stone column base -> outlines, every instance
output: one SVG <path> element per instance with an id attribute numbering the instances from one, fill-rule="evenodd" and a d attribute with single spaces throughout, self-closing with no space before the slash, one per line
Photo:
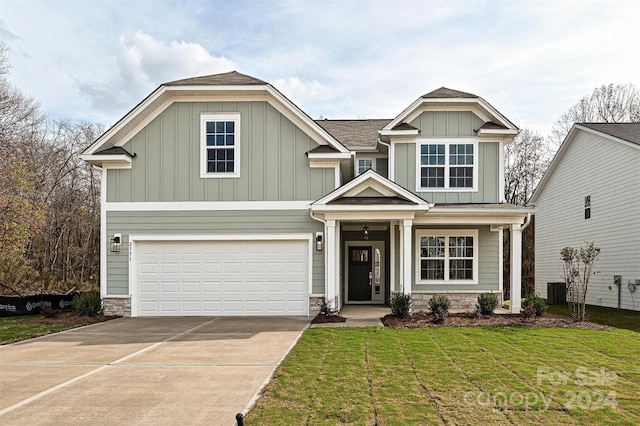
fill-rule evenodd
<path id="1" fill-rule="evenodd" d="M 121 296 L 105 296 L 103 299 L 104 315 L 114 315 L 126 317 L 131 317 L 131 297 L 128 295 L 123 295 Z"/>

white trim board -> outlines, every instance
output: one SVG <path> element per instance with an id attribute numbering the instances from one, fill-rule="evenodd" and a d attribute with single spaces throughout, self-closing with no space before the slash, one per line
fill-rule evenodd
<path id="1" fill-rule="evenodd" d="M 313 200 L 305 200 L 301 201 L 226 201 L 204 202 L 104 202 L 103 204 L 105 211 L 229 211 L 258 210 L 262 211 L 267 210 L 308 210 Z"/>

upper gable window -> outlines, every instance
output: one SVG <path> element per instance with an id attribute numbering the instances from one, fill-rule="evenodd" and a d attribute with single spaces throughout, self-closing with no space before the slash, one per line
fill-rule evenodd
<path id="1" fill-rule="evenodd" d="M 200 136 L 201 150 L 201 177 L 205 178 L 218 177 L 240 177 L 240 114 L 230 113 L 201 114 L 201 132 Z"/>
<path id="2" fill-rule="evenodd" d="M 437 140 L 423 141 L 417 145 L 418 149 L 418 160 L 417 189 L 424 191 L 440 191 L 444 190 L 461 191 L 473 191 L 477 189 L 477 145 L 474 141 L 457 139 L 455 140 Z"/>

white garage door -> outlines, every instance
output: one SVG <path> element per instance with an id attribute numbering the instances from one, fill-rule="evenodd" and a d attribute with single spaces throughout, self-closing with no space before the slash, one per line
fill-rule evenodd
<path id="1" fill-rule="evenodd" d="M 172 242 L 142 241 L 136 243 L 136 252 L 137 316 L 205 316 L 228 315 L 308 315 L 309 285 L 308 241 L 255 241 L 210 241 Z"/>

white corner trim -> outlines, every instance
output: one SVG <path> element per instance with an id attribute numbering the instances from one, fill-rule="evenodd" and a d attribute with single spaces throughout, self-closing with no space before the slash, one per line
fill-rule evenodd
<path id="1" fill-rule="evenodd" d="M 104 298 L 107 294 L 107 253 L 106 249 L 107 235 L 107 214 L 106 216 L 107 204 L 106 200 L 107 198 L 107 170 L 103 169 L 101 173 L 100 185 L 101 187 L 100 200 L 101 198 L 100 231 L 100 280 L 99 284 L 101 297 Z"/>
<path id="2" fill-rule="evenodd" d="M 227 201 L 205 202 L 103 202 L 103 208 L 107 211 L 222 211 L 283 210 L 308 210 L 313 200 L 305 200 L 301 201 Z"/>

